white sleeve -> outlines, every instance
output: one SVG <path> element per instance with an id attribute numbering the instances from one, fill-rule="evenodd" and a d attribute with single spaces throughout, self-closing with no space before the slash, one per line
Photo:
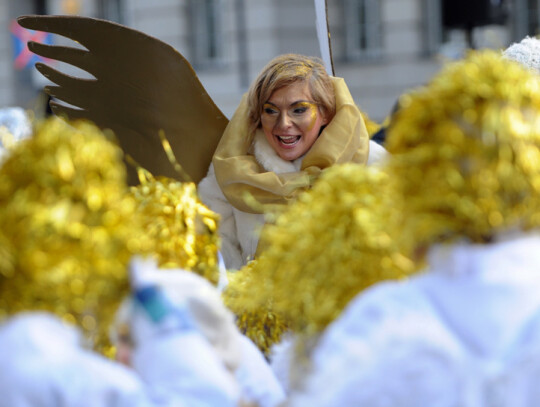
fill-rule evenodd
<path id="1" fill-rule="evenodd" d="M 383 163 L 389 154 L 387 150 L 381 145 L 371 140 L 369 142 L 369 153 L 368 158 L 367 165 L 377 165 Z"/>
<path id="2" fill-rule="evenodd" d="M 215 175 L 213 164 L 211 164 L 206 177 L 198 184 L 198 190 L 201 201 L 213 211 L 219 214 L 221 218 L 219 226 L 219 233 L 221 240 L 221 251 L 227 269 L 237 269 L 241 268 L 243 264 L 240 245 L 237 234 L 237 228 L 232 205 L 230 204 L 220 188 Z"/>
<path id="3" fill-rule="evenodd" d="M 339 318 L 327 327 L 310 357 L 310 372 L 306 376 L 303 383 L 298 383 L 291 389 L 288 407 L 312 406 L 317 407 L 331 407 L 341 405 L 380 405 L 378 404 L 354 404 L 358 399 L 365 401 L 365 393 L 371 394 L 377 386 L 366 377 L 377 356 L 376 343 L 372 343 L 373 333 L 384 314 L 379 308 L 377 301 L 365 301 L 361 293 L 348 305 Z"/>
<path id="4" fill-rule="evenodd" d="M 271 368 L 273 371 L 275 376 L 286 394 L 290 393 L 291 381 L 290 375 L 293 362 L 296 342 L 297 338 L 291 333 L 286 333 L 277 344 L 272 345 L 269 359 Z"/>

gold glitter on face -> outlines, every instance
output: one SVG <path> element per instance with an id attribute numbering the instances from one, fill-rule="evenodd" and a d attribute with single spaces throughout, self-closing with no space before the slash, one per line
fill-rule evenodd
<path id="1" fill-rule="evenodd" d="M 289 161 L 295 160 L 309 151 L 319 135 L 323 125 L 327 124 L 327 120 L 318 107 L 313 101 L 308 84 L 304 82 L 296 82 L 290 85 L 280 88 L 273 92 L 270 98 L 264 105 L 261 114 L 261 122 L 263 131 L 269 143 L 282 159 Z"/>
<path id="2" fill-rule="evenodd" d="M 317 106 L 314 102 L 304 101 L 300 101 L 295 103 L 288 109 L 283 112 L 277 107 L 271 103 L 264 103 L 262 117 L 270 124 L 273 122 L 274 126 L 281 115 L 287 115 L 288 119 L 294 122 L 298 127 L 305 127 L 308 131 L 312 130 L 316 122 L 318 110 Z"/>

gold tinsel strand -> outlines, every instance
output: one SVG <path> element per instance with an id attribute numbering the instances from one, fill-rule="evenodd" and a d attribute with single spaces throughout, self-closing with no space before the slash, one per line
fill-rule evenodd
<path id="1" fill-rule="evenodd" d="M 109 353 L 108 329 L 119 302 L 129 290 L 126 266 L 132 253 L 138 249 L 138 237 L 141 233 L 135 214 L 135 200 L 128 195 L 121 150 L 107 139 L 95 126 L 82 122 L 71 125 L 59 119 L 49 119 L 36 127 L 32 138 L 19 142 L 12 150 L 0 169 L 0 307 L 1 319 L 22 311 L 41 310 L 55 313 L 65 321 L 77 324 L 84 333 L 89 345 L 104 353 Z"/>
<path id="2" fill-rule="evenodd" d="M 540 85 L 538 76 L 528 71 L 517 63 L 503 59 L 498 52 L 473 52 L 463 61 L 448 65 L 428 86 L 401 98 L 399 110 L 390 124 L 386 146 L 393 155 L 389 165 L 390 178 L 404 197 L 404 221 L 403 238 L 415 241 L 418 246 L 427 246 L 434 242 L 466 238 L 473 242 L 486 242 L 499 232 L 511 229 L 538 227 L 540 222 Z"/>
<path id="3" fill-rule="evenodd" d="M 265 248 L 251 267 L 252 271 L 246 274 L 241 284 L 233 284 L 235 308 L 248 310 L 267 309 L 285 318 L 286 324 L 293 332 L 310 337 L 319 333 L 338 316 L 348 302 L 362 290 L 379 281 L 405 278 L 414 271 L 412 262 L 401 253 L 395 243 L 395 236 L 398 232 L 399 202 L 387 187 L 388 176 L 379 170 L 354 164 L 345 164 L 327 169 L 311 190 L 301 195 L 296 202 L 288 206 L 277 218 L 275 224 L 269 225 L 262 231 L 261 242 Z"/>
<path id="4" fill-rule="evenodd" d="M 180 182 L 164 177 L 154 177 L 143 169 L 139 169 L 141 184 L 131 188 L 131 193 L 137 203 L 138 211 L 143 219 L 147 241 L 144 250 L 150 254 L 155 255 L 160 267 L 165 268 L 180 268 L 192 271 L 204 277 L 215 285 L 219 279 L 219 270 L 217 253 L 219 249 L 219 236 L 217 232 L 219 216 L 202 204 L 198 196 L 195 184 L 191 182 Z"/>

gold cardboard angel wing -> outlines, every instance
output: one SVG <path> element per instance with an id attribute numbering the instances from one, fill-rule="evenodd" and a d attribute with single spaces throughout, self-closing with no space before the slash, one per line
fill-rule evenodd
<path id="1" fill-rule="evenodd" d="M 29 49 L 38 55 L 70 64 L 91 74 L 96 79 L 86 79 L 70 76 L 42 63 L 36 63 L 36 69 L 58 86 L 46 86 L 44 90 L 49 95 L 76 107 L 72 108 L 52 101 L 50 106 L 55 114 L 64 115 L 71 119 L 83 118 L 90 120 L 100 127 L 111 129 L 115 134 L 123 150 L 154 175 L 164 175 L 179 180 L 180 176 L 170 163 L 162 146 L 158 131 L 163 130 L 178 161 L 195 183 L 205 176 L 213 154 L 228 120 L 214 103 L 200 82 L 188 61 L 172 47 L 157 39 L 140 32 L 112 22 L 80 16 L 20 16 L 17 22 L 24 28 L 58 34 L 76 41 L 87 49 L 59 46 L 51 46 L 33 42 L 28 43 Z M 128 165 L 130 183 L 137 183 L 136 172 Z"/>

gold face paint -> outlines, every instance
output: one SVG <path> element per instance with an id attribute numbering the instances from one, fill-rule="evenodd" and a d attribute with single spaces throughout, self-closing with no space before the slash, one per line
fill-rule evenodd
<path id="1" fill-rule="evenodd" d="M 282 112 L 278 107 L 273 104 L 268 102 L 263 105 L 263 110 L 261 116 L 261 121 L 263 121 L 265 125 L 272 126 L 280 119 L 282 114 L 285 114 L 297 127 L 304 128 L 309 131 L 313 129 L 317 119 L 318 107 L 314 102 L 306 101 L 299 101 L 294 103 L 287 109 Z"/>

